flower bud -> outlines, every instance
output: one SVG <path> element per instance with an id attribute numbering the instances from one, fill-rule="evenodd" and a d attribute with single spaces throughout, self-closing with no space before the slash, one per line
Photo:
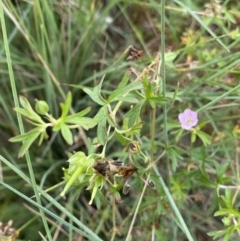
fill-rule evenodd
<path id="1" fill-rule="evenodd" d="M 40 100 L 42 101 L 38 101 L 37 99 L 35 106 L 35 109 L 38 114 L 42 115 L 46 114 L 49 110 L 49 108 L 48 104 L 44 101 Z"/>

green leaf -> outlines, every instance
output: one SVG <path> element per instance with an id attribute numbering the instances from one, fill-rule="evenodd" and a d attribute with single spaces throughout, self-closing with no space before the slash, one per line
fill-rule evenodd
<path id="1" fill-rule="evenodd" d="M 128 143 L 129 143 L 130 139 L 129 141 L 129 138 L 126 137 L 120 133 L 116 131 L 115 134 L 116 137 L 119 142 L 124 146 Z"/>
<path id="2" fill-rule="evenodd" d="M 198 137 L 202 140 L 203 144 L 206 146 L 211 144 L 212 140 L 211 136 L 210 136 L 207 134 L 201 131 L 197 131 L 196 133 Z"/>
<path id="3" fill-rule="evenodd" d="M 97 132 L 97 137 L 100 144 L 104 145 L 107 139 L 107 132 L 106 128 L 107 116 L 108 114 L 107 109 L 106 107 L 102 107 L 94 118 L 99 124 L 98 123 Z"/>
<path id="4" fill-rule="evenodd" d="M 228 188 L 226 188 L 225 191 L 225 196 L 222 196 L 222 198 L 224 201 L 228 209 L 233 209 L 233 196 L 231 190 Z"/>
<path id="5" fill-rule="evenodd" d="M 99 94 L 93 91 L 88 88 L 84 88 L 83 91 L 87 94 L 88 94 L 91 99 L 95 102 L 102 106 L 105 105 L 106 101 L 101 97 L 98 95 Z"/>
<path id="6" fill-rule="evenodd" d="M 96 194 L 94 200 L 95 198 L 95 205 L 96 205 L 98 210 L 102 207 L 103 203 L 105 205 L 111 205 L 111 202 L 104 196 L 106 195 L 101 194 L 103 193 L 98 190 Z"/>
<path id="7" fill-rule="evenodd" d="M 230 238 L 234 232 L 235 228 L 234 226 L 230 226 L 227 230 L 227 231 L 224 237 L 223 241 L 229 241 L 230 239 Z"/>
<path id="8" fill-rule="evenodd" d="M 71 121 L 73 119 L 82 117 L 89 113 L 91 111 L 91 107 L 88 107 L 83 110 L 75 114 L 70 115 L 65 118 L 65 122 L 67 122 L 72 123 L 68 121 Z"/>
<path id="9" fill-rule="evenodd" d="M 39 134 L 43 132 L 43 128 L 41 127 L 37 127 L 28 132 L 21 135 L 16 136 L 9 139 L 10 142 L 18 142 L 23 141 L 29 138 L 31 138 L 32 135 L 33 137 L 36 133 Z"/>
<path id="10" fill-rule="evenodd" d="M 46 132 L 42 132 L 40 135 L 39 141 L 38 144 L 40 146 L 47 135 Z"/>
<path id="11" fill-rule="evenodd" d="M 112 127 L 116 127 L 116 124 L 109 114 L 107 114 L 107 120 L 108 124 L 112 126 Z"/>
<path id="12" fill-rule="evenodd" d="M 19 96 L 19 99 L 21 106 L 29 112 L 34 112 L 34 111 L 31 106 L 27 99 L 25 97 L 21 96 Z"/>
<path id="13" fill-rule="evenodd" d="M 125 73 L 117 88 L 122 89 L 125 87 L 130 78 L 130 72 L 128 71 L 126 72 Z"/>
<path id="14" fill-rule="evenodd" d="M 183 91 L 177 91 L 179 92 L 174 91 L 176 92 L 166 92 L 165 97 L 168 98 L 173 99 L 175 101 L 176 100 L 181 102 L 182 100 L 182 98 L 178 96 L 181 96 L 183 93 Z"/>
<path id="15" fill-rule="evenodd" d="M 179 160 L 183 160 L 183 157 L 180 155 L 178 150 L 176 150 L 172 147 L 170 147 L 167 152 L 169 153 L 167 154 L 171 157 L 172 163 L 172 168 L 173 172 L 175 172 L 178 166 L 178 162 Z"/>
<path id="16" fill-rule="evenodd" d="M 35 133 L 28 137 L 24 142 L 19 151 L 18 156 L 19 158 L 23 156 L 28 150 L 31 145 L 36 139 L 40 134 L 38 131 L 37 133 Z"/>
<path id="17" fill-rule="evenodd" d="M 166 53 L 165 58 L 166 56 L 165 63 L 166 65 L 171 68 L 175 68 L 175 65 L 173 63 L 174 59 L 176 58 L 179 53 L 179 51 L 174 51 L 176 52 L 170 52 Z"/>
<path id="18" fill-rule="evenodd" d="M 97 137 L 100 144 L 103 145 L 106 143 L 107 137 L 106 123 L 106 119 L 105 118 L 101 120 L 98 125 L 97 132 Z"/>
<path id="19" fill-rule="evenodd" d="M 193 132 L 191 134 L 191 143 L 194 143 L 196 140 L 196 134 L 197 133 Z"/>
<path id="20" fill-rule="evenodd" d="M 239 214 L 237 210 L 233 210 L 228 208 L 221 208 L 221 210 L 216 211 L 214 214 L 214 216 L 223 216 L 227 215 L 227 216 L 231 214 L 237 216 L 239 216 Z"/>
<path id="21" fill-rule="evenodd" d="M 128 125 L 130 127 L 134 125 L 136 121 L 137 122 L 138 121 L 140 117 L 140 113 L 143 105 L 145 101 L 146 100 L 141 100 L 140 102 L 127 113 L 124 118 L 129 118 Z"/>
<path id="22" fill-rule="evenodd" d="M 105 75 L 104 75 L 101 80 L 99 84 L 95 87 L 94 86 L 93 91 L 88 88 L 83 88 L 83 91 L 89 95 L 92 100 L 100 105 L 102 105 L 102 106 L 108 103 L 106 102 L 108 101 L 104 100 L 104 99 L 101 95 L 101 89 L 103 81 L 105 77 Z"/>
<path id="23" fill-rule="evenodd" d="M 176 134 L 175 138 L 176 142 L 178 142 L 182 135 L 183 131 L 182 127 L 181 129 L 177 130 L 178 131 L 174 134 Z M 178 124 L 179 126 L 179 123 Z"/>
<path id="24" fill-rule="evenodd" d="M 205 168 L 205 164 L 203 161 L 202 163 L 199 167 L 200 173 L 201 173 L 200 180 L 202 184 L 203 185 L 204 185 L 210 188 L 217 188 L 217 184 L 210 179 L 208 174 L 205 169 L 207 168 Z"/>
<path id="25" fill-rule="evenodd" d="M 150 97 L 147 99 L 149 102 L 152 108 L 155 108 L 155 105 L 158 104 L 160 105 L 166 103 L 167 102 L 166 98 L 164 98 L 161 96 L 157 97 Z"/>
<path id="26" fill-rule="evenodd" d="M 217 231 L 214 231 L 206 233 L 208 234 L 208 235 L 213 237 L 213 239 L 219 238 L 219 237 L 223 236 L 226 232 L 226 230 L 221 230 Z"/>
<path id="27" fill-rule="evenodd" d="M 15 110 L 15 111 L 28 118 L 28 119 L 36 121 L 36 122 L 41 124 L 45 124 L 45 123 L 37 113 L 32 110 L 33 111 L 30 111 L 17 107 L 13 109 Z"/>
<path id="28" fill-rule="evenodd" d="M 148 80 L 146 83 L 146 91 L 145 95 L 146 99 L 148 99 L 153 96 L 154 96 L 154 94 L 152 90 L 152 86 L 149 82 Z"/>
<path id="29" fill-rule="evenodd" d="M 92 128 L 97 125 L 97 121 L 94 119 L 87 117 L 82 117 L 80 118 L 76 116 L 70 119 L 71 118 L 67 118 L 71 116 L 69 116 L 67 117 L 66 116 L 65 123 L 71 124 L 75 124 L 80 126 L 87 130 Z"/>
<path id="30" fill-rule="evenodd" d="M 94 87 L 93 91 L 99 95 L 101 98 L 101 92 L 102 84 L 106 74 L 104 74 L 100 81 L 100 83 L 95 87 Z"/>
<path id="31" fill-rule="evenodd" d="M 65 102 L 66 103 L 62 103 L 60 104 L 62 112 L 61 117 L 62 120 L 64 120 L 68 113 L 71 107 L 72 100 L 72 96 L 71 92 L 68 92 Z"/>
<path id="32" fill-rule="evenodd" d="M 117 90 L 120 91 L 118 90 L 123 90 L 123 89 L 126 85 L 129 80 L 130 74 L 129 72 L 126 72 L 123 78 L 117 87 L 108 98 L 108 102 L 110 103 L 112 98 L 113 99 L 116 95 L 118 93 Z"/>
<path id="33" fill-rule="evenodd" d="M 24 109 L 19 107 L 15 107 L 14 110 L 15 111 L 19 113 L 24 116 L 29 117 L 29 111 L 28 111 Z"/>
<path id="34" fill-rule="evenodd" d="M 210 121 L 205 121 L 201 122 L 199 125 L 198 123 L 198 128 L 201 129 L 206 126 L 206 124 Z"/>
<path id="35" fill-rule="evenodd" d="M 218 182 L 221 182 L 221 179 L 226 177 L 224 177 L 225 175 L 226 172 L 227 174 L 227 169 L 229 168 L 230 164 L 230 162 L 222 163 L 217 162 L 219 161 L 214 161 L 214 162 L 216 169 L 217 178 Z"/>
<path id="36" fill-rule="evenodd" d="M 136 135 L 140 135 L 140 132 L 142 128 L 143 122 L 141 121 L 135 124 L 131 127 L 129 133 L 128 131 L 127 136 Z"/>
<path id="37" fill-rule="evenodd" d="M 72 133 L 68 127 L 65 123 L 62 123 L 61 126 L 61 133 L 66 142 L 70 145 L 74 144 L 73 143 L 73 137 Z"/>
<path id="38" fill-rule="evenodd" d="M 110 96 L 109 96 L 108 100 L 109 104 L 111 102 L 118 101 L 124 97 L 130 92 L 134 90 L 142 89 L 143 87 L 142 83 L 138 81 L 136 82 L 134 82 L 128 85 L 123 88 L 118 89 L 114 90 Z"/>
<path id="39" fill-rule="evenodd" d="M 121 101 L 129 103 L 138 103 L 139 101 L 136 97 L 130 96 L 120 96 L 119 95 L 118 100 Z"/>

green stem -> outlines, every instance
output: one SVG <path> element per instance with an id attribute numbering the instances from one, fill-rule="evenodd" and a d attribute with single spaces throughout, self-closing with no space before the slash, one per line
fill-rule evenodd
<path id="1" fill-rule="evenodd" d="M 152 109 L 152 113 L 151 128 L 151 149 L 150 149 L 151 163 L 154 159 L 153 153 L 154 147 L 155 133 L 156 117 L 156 106 Z"/>

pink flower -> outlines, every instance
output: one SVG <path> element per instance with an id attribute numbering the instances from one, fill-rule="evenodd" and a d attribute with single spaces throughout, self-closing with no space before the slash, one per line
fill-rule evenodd
<path id="1" fill-rule="evenodd" d="M 197 125 L 198 121 L 198 119 L 197 112 L 195 112 L 189 109 L 185 109 L 187 110 L 184 110 L 184 112 L 179 114 L 178 117 L 179 120 L 181 124 L 181 127 L 186 130 L 190 130 L 192 127 Z"/>

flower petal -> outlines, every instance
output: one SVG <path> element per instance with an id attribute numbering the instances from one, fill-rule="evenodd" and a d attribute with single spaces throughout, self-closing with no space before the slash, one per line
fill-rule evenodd
<path id="1" fill-rule="evenodd" d="M 185 118 L 184 113 L 180 113 L 178 116 L 178 118 L 180 123 L 185 122 Z"/>
<path id="2" fill-rule="evenodd" d="M 197 125 L 198 121 L 198 116 L 197 112 L 193 111 L 190 109 L 185 109 L 184 112 L 179 114 L 178 117 L 180 123 L 182 128 L 186 130 L 190 130 L 193 126 Z"/>
<path id="3" fill-rule="evenodd" d="M 186 130 L 189 130 L 193 127 L 191 125 L 183 124 L 181 124 L 181 127 Z"/>

